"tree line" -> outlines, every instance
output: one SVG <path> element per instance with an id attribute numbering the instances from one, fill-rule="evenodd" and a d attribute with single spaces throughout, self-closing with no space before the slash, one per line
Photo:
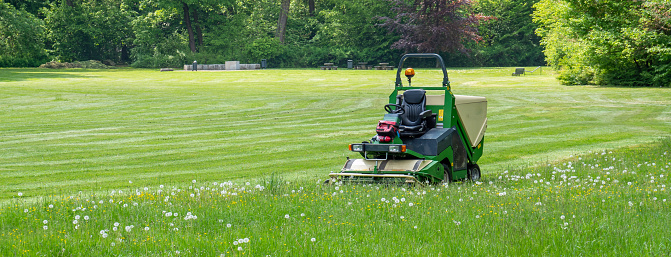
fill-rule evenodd
<path id="1" fill-rule="evenodd" d="M 373 64 L 380 62 L 394 63 L 401 54 L 408 52 L 438 52 L 453 67 L 550 65 L 559 70 L 559 80 L 566 84 L 591 84 L 645 86 L 669 86 L 671 79 L 670 0 L 638 0 L 634 1 L 596 0 L 0 0 L 0 67 L 33 67 L 52 60 L 64 62 L 98 60 L 110 64 L 124 64 L 136 67 L 178 67 L 196 60 L 200 63 L 222 63 L 227 60 L 257 63 L 266 58 L 271 67 L 316 67 L 327 62 L 343 64 L 348 60 Z"/>
<path id="2" fill-rule="evenodd" d="M 413 1 L 391 0 L 0 0 L 0 47 L 3 51 L 0 57 L 0 66 L 36 66 L 52 59 L 65 62 L 91 60 L 142 67 L 178 67 L 195 59 L 202 63 L 219 63 L 229 60 L 257 63 L 266 58 L 273 67 L 315 67 L 326 62 L 344 63 L 348 59 L 364 62 L 394 62 L 402 53 L 421 51 L 439 52 L 447 59 L 450 66 L 495 66 L 540 65 L 544 63 L 540 41 L 533 31 L 535 27 L 531 20 L 532 6 L 537 0 L 419 0 Z"/>

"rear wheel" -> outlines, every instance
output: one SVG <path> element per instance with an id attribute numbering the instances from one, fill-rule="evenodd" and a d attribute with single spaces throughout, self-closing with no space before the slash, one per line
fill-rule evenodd
<path id="1" fill-rule="evenodd" d="M 443 183 L 448 183 L 452 181 L 452 174 L 450 170 L 450 166 L 445 164 L 442 164 L 444 168 L 444 172 Z"/>
<path id="2" fill-rule="evenodd" d="M 481 177 L 481 174 L 479 166 L 476 164 L 475 164 L 470 165 L 469 163 L 467 172 L 468 174 L 468 179 L 472 181 L 479 181 Z"/>

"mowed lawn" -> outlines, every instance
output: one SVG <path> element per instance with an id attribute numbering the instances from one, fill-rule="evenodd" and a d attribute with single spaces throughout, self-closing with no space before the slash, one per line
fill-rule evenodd
<path id="1" fill-rule="evenodd" d="M 369 71 L 273 70 L 222 72 L 164 72 L 130 69 L 90 70 L 0 69 L 0 201 L 14 198 L 20 191 L 24 198 L 97 191 L 129 187 L 208 181 L 245 181 L 276 173 L 289 180 L 324 180 L 329 172 L 340 170 L 347 156 L 356 157 L 347 150 L 346 144 L 370 139 L 393 87 L 395 71 Z M 590 151 L 648 144 L 671 133 L 671 91 L 667 88 L 626 88 L 559 85 L 551 71 L 519 77 L 511 76 L 513 68 L 448 69 L 454 93 L 488 97 L 488 129 L 485 135 L 485 153 L 480 162 L 484 177 L 497 176 L 507 170 L 561 160 Z M 418 69 L 413 85 L 440 85 L 440 71 Z"/>

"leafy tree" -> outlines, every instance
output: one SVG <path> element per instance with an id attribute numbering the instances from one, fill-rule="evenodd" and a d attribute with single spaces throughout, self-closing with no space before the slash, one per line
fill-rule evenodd
<path id="1" fill-rule="evenodd" d="M 534 21 L 540 25 L 536 32 L 541 36 L 547 62 L 559 70 L 559 80 L 566 84 L 585 84 L 643 86 L 671 86 L 671 72 L 669 72 L 669 60 L 671 60 L 671 20 L 669 13 L 671 2 L 664 0 L 626 1 L 605 0 L 599 1 L 569 0 L 542 0 L 535 5 Z"/>
<path id="2" fill-rule="evenodd" d="M 176 67 L 188 63 L 186 54 L 190 51 L 188 45 L 188 39 L 186 35 L 181 32 L 179 24 L 182 17 L 175 9 L 159 9 L 136 17 L 131 23 L 132 29 L 134 33 L 133 47 L 131 53 L 134 67 Z"/>
<path id="3" fill-rule="evenodd" d="M 0 1 L 0 67 L 15 66 L 37 66 L 41 63 L 45 62 L 47 57 L 44 48 L 44 23 L 33 15 L 23 10 L 17 10 L 12 5 Z"/>
<path id="4" fill-rule="evenodd" d="M 77 2 L 73 0 L 68 2 L 58 3 L 53 3 L 46 13 L 45 21 L 48 32 L 47 39 L 53 49 L 56 59 L 63 61 L 90 60 L 110 60 L 116 62 L 123 62 L 128 61 L 128 49 L 133 35 L 128 25 L 130 23 L 132 14 L 120 0 L 97 0 Z"/>
<path id="5" fill-rule="evenodd" d="M 51 0 L 3 0 L 7 3 L 8 3 L 12 5 L 17 9 L 26 11 L 41 19 L 45 18 L 44 17 L 40 10 L 40 9 L 49 7 Z"/>
<path id="6" fill-rule="evenodd" d="M 400 34 L 400 39 L 394 43 L 392 47 L 408 51 L 433 52 L 466 52 L 465 41 L 478 41 L 482 39 L 478 34 L 477 25 L 488 17 L 472 13 L 472 4 L 470 0 L 415 0 L 411 3 L 401 0 L 390 0 L 393 4 L 392 9 L 398 13 L 394 18 L 383 17 L 385 27 L 391 31 Z"/>

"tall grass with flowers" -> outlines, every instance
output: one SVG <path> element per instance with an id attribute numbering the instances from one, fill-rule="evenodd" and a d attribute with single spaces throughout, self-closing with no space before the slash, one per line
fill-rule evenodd
<path id="1" fill-rule="evenodd" d="M 93 255 L 186 256 L 535 256 L 667 256 L 671 251 L 671 235 L 667 232 L 671 219 L 671 198 L 667 186 L 671 184 L 671 139 L 667 138 L 643 147 L 596 151 L 554 162 L 491 174 L 478 183 L 463 182 L 409 186 L 395 186 L 375 184 L 345 184 L 325 185 L 320 181 L 290 181 L 277 174 L 246 182 L 228 182 L 204 180 L 146 186 L 133 184 L 104 192 L 42 197 L 35 201 L 27 201 L 18 193 L 9 204 L 0 208 L 0 256 L 89 256 Z"/>

